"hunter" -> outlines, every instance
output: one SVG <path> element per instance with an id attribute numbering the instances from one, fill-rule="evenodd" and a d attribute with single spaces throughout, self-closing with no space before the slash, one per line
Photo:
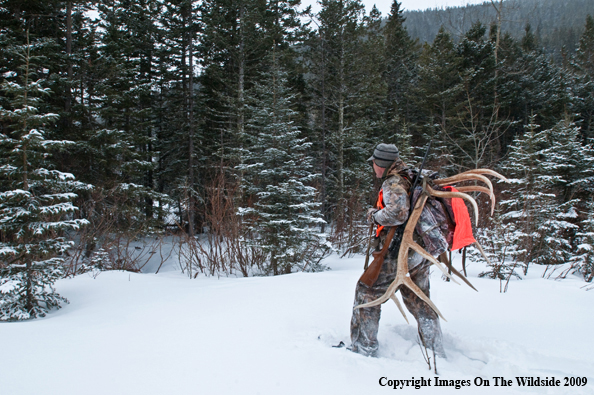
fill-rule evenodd
<path id="1" fill-rule="evenodd" d="M 411 187 L 411 180 L 414 176 L 406 164 L 400 159 L 396 145 L 382 143 L 377 146 L 369 160 L 372 164 L 376 177 L 384 180 L 375 207 L 368 210 L 367 219 L 369 223 L 377 225 L 372 242 L 375 251 L 380 251 L 386 242 L 390 242 L 390 246 L 399 246 L 402 233 L 396 233 L 392 242 L 386 240 L 389 228 L 406 223 L 410 213 L 410 204 L 409 191 Z M 442 335 L 438 316 L 433 309 L 406 287 L 399 287 L 406 308 L 417 319 L 419 336 L 425 348 L 434 351 L 435 355 L 446 358 L 442 343 Z M 378 348 L 377 336 L 381 311 L 381 305 L 373 307 L 354 309 L 351 322 L 351 351 L 368 356 L 377 356 Z M 372 301 L 384 294 L 396 275 L 398 248 L 391 248 L 384 259 L 379 275 L 370 287 L 359 280 L 356 286 L 354 306 Z M 408 263 L 410 278 L 429 298 L 430 263 L 414 251 L 409 256 Z M 417 242 L 422 243 L 419 236 Z"/>

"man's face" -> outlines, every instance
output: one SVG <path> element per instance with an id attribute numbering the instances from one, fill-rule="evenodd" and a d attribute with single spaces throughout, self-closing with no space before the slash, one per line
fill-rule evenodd
<path id="1" fill-rule="evenodd" d="M 374 160 L 373 165 L 373 167 L 377 178 L 382 178 L 383 174 L 384 174 L 385 168 L 380 167 L 378 167 Z"/>

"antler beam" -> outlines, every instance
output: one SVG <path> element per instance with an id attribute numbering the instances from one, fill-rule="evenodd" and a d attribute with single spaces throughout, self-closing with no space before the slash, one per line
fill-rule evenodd
<path id="1" fill-rule="evenodd" d="M 480 186 L 469 186 L 459 187 L 459 192 L 436 191 L 424 183 L 423 190 L 414 207 L 404 231 L 398 255 L 397 270 L 396 277 L 382 296 L 373 301 L 356 306 L 355 309 L 371 307 L 382 304 L 390 298 L 395 302 L 407 322 L 405 313 L 394 293 L 402 286 L 406 286 L 428 305 L 445 321 L 444 317 L 435 305 L 411 279 L 408 268 L 409 251 L 412 249 L 438 267 L 448 277 L 457 283 L 446 271 L 444 267 L 431 255 L 413 240 L 413 233 L 427 200 L 429 196 L 449 198 L 461 198 L 470 202 L 473 207 L 475 215 L 475 222 L 478 223 L 479 216 L 477 203 L 473 198 L 465 193 L 474 191 L 489 194 L 492 204 L 492 213 L 495 203 L 492 182 L 482 174 L 493 176 L 507 182 L 507 178 L 490 169 L 477 169 L 461 173 L 455 176 L 434 181 L 435 185 L 442 186 L 470 180 L 477 180 L 485 183 L 487 188 Z M 476 290 L 469 281 L 450 265 L 451 270 L 471 287 Z M 478 243 L 474 243 L 488 262 L 488 259 L 482 248 Z"/>
<path id="2" fill-rule="evenodd" d="M 464 187 L 459 187 L 457 188 L 458 192 L 466 193 L 469 192 L 481 192 L 486 194 L 490 196 L 491 202 L 491 215 L 493 215 L 496 202 L 495 196 L 494 195 L 492 191 L 487 188 L 479 186 L 462 186 Z"/>
<path id="3" fill-rule="evenodd" d="M 428 193 L 432 196 L 446 198 L 461 198 L 466 200 L 470 202 L 473 207 L 475 215 L 475 224 L 478 224 L 479 216 L 478 207 L 476 201 L 470 196 L 464 193 L 458 192 L 454 192 L 436 191 L 428 186 L 426 186 Z"/>
<path id="4" fill-rule="evenodd" d="M 356 306 L 355 309 L 371 307 L 382 304 L 389 299 L 396 291 L 402 285 L 406 286 L 433 309 L 440 317 L 446 321 L 442 314 L 434 304 L 411 279 L 408 275 L 408 263 L 409 249 L 413 248 L 417 250 L 413 245 L 418 246 L 412 239 L 414 229 L 416 225 L 427 200 L 428 195 L 425 191 L 418 200 L 405 228 L 398 256 L 398 261 L 396 277 L 383 295 L 374 301 Z M 431 256 L 423 250 L 425 254 Z M 433 262 L 435 258 L 431 257 Z"/>

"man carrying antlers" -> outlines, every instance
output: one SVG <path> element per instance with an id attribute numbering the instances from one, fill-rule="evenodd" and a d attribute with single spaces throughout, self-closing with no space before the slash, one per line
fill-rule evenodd
<path id="1" fill-rule="evenodd" d="M 406 223 L 410 212 L 410 203 L 409 192 L 413 175 L 405 163 L 400 159 L 397 147 L 392 144 L 379 144 L 375 149 L 371 158 L 376 177 L 384 180 L 375 208 L 369 209 L 367 217 L 369 222 L 378 226 L 373 242 L 376 251 L 380 251 L 385 243 L 391 243 L 390 248 L 386 254 L 377 279 L 370 286 L 359 280 L 356 287 L 354 305 L 356 306 L 376 300 L 385 293 L 396 276 L 399 245 L 402 237 L 402 232 L 396 232 L 392 241 L 387 240 L 389 233 L 389 227 L 398 227 Z M 399 287 L 405 306 L 417 320 L 419 337 L 426 348 L 435 352 L 436 356 L 446 357 L 443 347 L 441 330 L 438 316 L 432 308 L 407 287 Z M 368 356 L 376 356 L 378 349 L 377 335 L 381 311 L 381 305 L 370 307 L 354 309 L 351 324 L 351 350 Z M 429 278 L 430 262 L 414 251 L 408 257 L 409 278 L 429 297 Z M 447 250 L 447 241 L 443 238 L 430 241 L 438 255 Z"/>

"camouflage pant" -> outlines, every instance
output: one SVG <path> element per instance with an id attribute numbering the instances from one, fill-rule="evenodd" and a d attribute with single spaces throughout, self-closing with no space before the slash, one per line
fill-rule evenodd
<path id="1" fill-rule="evenodd" d="M 406 287 L 399 287 L 406 308 L 417 319 L 419 336 L 427 350 L 434 350 L 436 355 L 446 358 L 442 343 L 442 335 L 438 316 L 431 308 L 410 290 Z M 351 331 L 352 351 L 371 356 L 376 356 L 378 349 L 377 335 L 381 311 L 381 304 L 370 308 L 354 309 L 351 322 Z M 360 282 L 357 283 L 355 294 L 354 306 L 372 301 L 383 295 L 395 277 L 396 271 L 396 261 L 392 259 L 386 259 L 376 282 L 371 288 Z M 417 254 L 411 254 L 409 264 L 412 281 L 429 297 L 429 275 L 430 265 L 428 261 L 424 260 Z"/>

